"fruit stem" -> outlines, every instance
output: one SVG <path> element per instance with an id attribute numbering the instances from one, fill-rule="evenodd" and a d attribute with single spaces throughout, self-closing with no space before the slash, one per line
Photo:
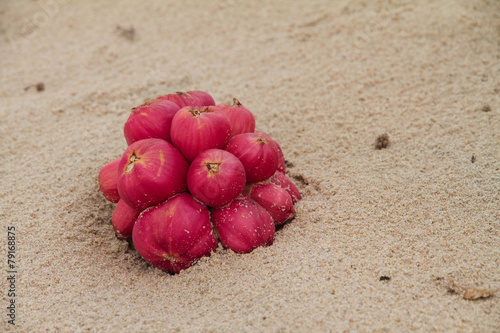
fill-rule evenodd
<path id="1" fill-rule="evenodd" d="M 241 104 L 238 99 L 234 98 L 233 99 L 233 106 L 241 106 Z"/>
<path id="2" fill-rule="evenodd" d="M 126 171 L 124 172 L 128 173 L 131 172 L 134 166 L 136 161 L 141 160 L 135 154 L 135 152 L 133 152 L 129 159 L 129 161 L 126 167 Z"/>
<path id="3" fill-rule="evenodd" d="M 191 112 L 194 118 L 198 118 L 201 114 L 204 111 L 202 111 L 198 109 L 195 109 L 188 111 Z"/>
<path id="4" fill-rule="evenodd" d="M 220 163 L 207 163 L 206 166 L 209 171 L 213 173 L 218 173 L 219 171 L 219 169 Z"/>
<path id="5" fill-rule="evenodd" d="M 136 109 L 148 106 L 154 104 L 158 103 L 160 101 L 156 99 L 152 99 L 154 100 L 150 100 L 138 106 L 131 108 L 131 112 L 134 112 Z"/>
<path id="6" fill-rule="evenodd" d="M 265 144 L 268 144 L 268 140 L 263 136 L 259 137 L 259 139 L 258 137 L 257 142 L 261 142 Z"/>

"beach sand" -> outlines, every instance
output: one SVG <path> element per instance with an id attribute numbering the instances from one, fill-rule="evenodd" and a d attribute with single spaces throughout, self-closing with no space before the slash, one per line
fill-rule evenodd
<path id="1" fill-rule="evenodd" d="M 0 218 L 2 230 L 1 316 L 4 329 L 22 332 L 155 332 L 176 331 L 219 332 L 332 332 L 351 331 L 492 332 L 500 330 L 500 293 L 476 300 L 463 299 L 465 288 L 500 289 L 500 2 L 496 1 L 238 1 L 80 1 L 7 1 L 0 2 L 0 120 Z M 219 104 L 237 98 L 256 115 L 257 127 L 278 140 L 289 163 L 288 173 L 300 189 L 304 199 L 296 205 L 296 218 L 278 231 L 273 245 L 241 256 L 219 246 L 215 254 L 173 277 L 147 264 L 126 242 L 115 238 L 111 222 L 114 205 L 106 201 L 98 189 L 97 175 L 102 166 L 122 155 L 126 147 L 122 130 L 131 108 L 160 95 L 187 90 L 207 90 Z M 16 247 L 15 256 L 16 326 L 7 323 L 8 289 L 7 272 L 7 227 L 15 227 Z M 376 150 L 376 139 L 386 132 L 389 146 Z"/>

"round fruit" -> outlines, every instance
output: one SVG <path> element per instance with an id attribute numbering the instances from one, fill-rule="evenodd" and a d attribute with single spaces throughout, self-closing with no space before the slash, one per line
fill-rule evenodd
<path id="1" fill-rule="evenodd" d="M 192 106 L 214 106 L 216 105 L 214 100 L 211 95 L 203 91 L 188 91 L 187 94 L 188 94 L 195 100 L 195 104 L 189 105 Z"/>
<path id="2" fill-rule="evenodd" d="M 100 171 L 98 177 L 100 189 L 106 199 L 110 201 L 115 203 L 119 201 L 120 199 L 117 186 L 118 178 L 118 166 L 121 159 L 119 158 L 104 166 Z"/>
<path id="3" fill-rule="evenodd" d="M 215 106 L 215 102 L 213 98 L 207 93 L 202 91 L 190 91 L 186 93 L 184 92 L 178 92 L 158 97 L 158 99 L 164 100 L 168 100 L 176 104 L 181 108 L 187 106 Z"/>
<path id="4" fill-rule="evenodd" d="M 245 133 L 234 136 L 226 145 L 225 150 L 226 150 L 236 156 L 242 163 L 245 169 L 247 181 L 249 183 L 253 183 L 263 181 L 272 176 L 277 170 L 279 159 L 278 153 L 273 141 L 269 136 L 256 133 Z"/>
<path id="5" fill-rule="evenodd" d="M 222 244 L 226 247 L 238 253 L 248 253 L 260 246 L 267 246 L 272 245 L 274 238 L 275 226 L 271 217 L 264 208 L 257 204 L 254 200 L 242 195 L 226 206 L 214 209 L 211 212 L 212 220 Z"/>
<path id="6" fill-rule="evenodd" d="M 136 249 L 144 259 L 156 267 L 172 273 L 176 273 L 191 266 L 201 257 L 210 255 L 217 247 L 217 240 L 214 236 L 208 209 L 204 205 L 197 201 L 187 192 L 176 196 L 142 213 L 136 222 L 133 231 L 133 242 Z"/>
<path id="7" fill-rule="evenodd" d="M 245 185 L 246 179 L 244 167 L 237 157 L 226 151 L 219 149 L 209 149 L 199 154 L 190 165 L 187 175 L 187 185 L 190 192 L 194 197 L 210 207 L 218 207 L 226 205 L 241 194 Z"/>
<path id="8" fill-rule="evenodd" d="M 228 117 L 231 123 L 232 129 L 231 138 L 238 134 L 247 133 L 251 133 L 255 131 L 255 119 L 252 113 L 246 108 L 235 98 L 233 98 L 233 105 L 231 105 L 224 103 L 217 105 Z"/>
<path id="9" fill-rule="evenodd" d="M 295 212 L 292 199 L 286 190 L 275 184 L 271 183 L 259 183 L 257 184 L 252 184 L 245 189 L 244 194 L 256 201 L 259 204 L 266 209 L 273 219 L 275 225 L 281 225 L 286 221 L 294 217 Z"/>
<path id="10" fill-rule="evenodd" d="M 217 148 L 223 148 L 230 136 L 231 132 L 231 125 L 228 118 L 224 113 L 214 106 L 207 106 L 203 107 L 185 107 L 179 110 L 175 115 L 172 121 L 171 134 L 172 143 L 179 149 L 189 163 L 190 163 L 202 152 L 208 149 Z"/>
<path id="11" fill-rule="evenodd" d="M 118 167 L 119 174 L 118 181 L 118 191 L 122 200 L 128 205 L 136 210 L 140 211 L 164 201 L 174 195 L 183 192 L 187 190 L 186 179 L 188 164 L 179 151 L 171 144 L 164 140 L 158 139 L 145 139 L 136 142 L 128 147 L 123 156 Z"/>
<path id="12" fill-rule="evenodd" d="M 257 133 L 267 138 L 275 147 L 277 151 L 278 155 L 278 165 L 277 170 L 283 173 L 286 173 L 286 167 L 285 162 L 284 155 L 280 146 L 277 141 L 273 140 L 267 133 L 260 131 L 255 131 L 255 133 Z"/>
<path id="13" fill-rule="evenodd" d="M 132 237 L 132 231 L 136 220 L 140 214 L 140 212 L 127 205 L 123 200 L 120 200 L 116 206 L 112 216 L 112 224 L 115 231 L 115 234 L 118 239 L 126 239 Z"/>
<path id="14" fill-rule="evenodd" d="M 176 112 L 180 109 L 178 105 L 166 100 L 155 99 L 147 102 L 142 105 L 132 109 L 132 112 L 124 126 L 124 135 L 128 145 L 140 140 L 150 138 L 159 138 L 170 142 L 170 128 L 172 120 Z"/>
<path id="15" fill-rule="evenodd" d="M 290 195 L 294 204 L 300 200 L 301 200 L 301 196 L 299 191 L 298 189 L 292 181 L 284 174 L 278 171 L 270 178 L 270 182 L 271 182 L 281 187 L 287 191 Z"/>

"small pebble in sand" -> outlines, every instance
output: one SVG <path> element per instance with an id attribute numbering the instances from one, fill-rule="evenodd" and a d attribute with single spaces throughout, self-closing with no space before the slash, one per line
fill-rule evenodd
<path id="1" fill-rule="evenodd" d="M 45 86 L 43 82 L 38 82 L 37 84 L 28 86 L 24 88 L 25 91 L 30 90 L 28 89 L 34 88 L 38 91 L 36 92 L 40 92 L 45 90 Z"/>
<path id="2" fill-rule="evenodd" d="M 123 27 L 117 24 L 116 29 L 122 37 L 123 37 L 131 41 L 133 41 L 135 38 L 135 31 L 136 33 L 134 26 L 131 26 L 128 28 Z"/>
<path id="3" fill-rule="evenodd" d="M 375 147 L 378 151 L 379 150 L 386 148 L 390 145 L 390 142 L 389 135 L 386 133 L 383 134 L 378 136 L 375 143 Z"/>
<path id="4" fill-rule="evenodd" d="M 491 110 L 491 106 L 488 104 L 486 104 L 482 106 L 481 111 L 486 112 L 490 112 Z"/>

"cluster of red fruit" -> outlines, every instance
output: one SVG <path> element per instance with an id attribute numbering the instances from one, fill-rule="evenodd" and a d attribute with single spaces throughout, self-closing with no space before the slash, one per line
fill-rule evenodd
<path id="1" fill-rule="evenodd" d="M 131 238 L 136 249 L 143 258 L 155 266 L 173 273 L 189 267 L 201 257 L 208 256 L 217 248 L 218 238 L 225 247 L 239 253 L 247 253 L 258 247 L 271 245 L 274 239 L 275 227 L 292 218 L 295 212 L 293 204 L 301 199 L 298 189 L 285 174 L 285 165 L 283 153 L 277 142 L 264 132 L 255 131 L 255 118 L 236 98 L 233 105 L 223 104 L 216 105 L 212 97 L 201 90 L 161 96 L 133 109 L 124 127 L 124 133 L 128 146 L 123 156 L 103 167 L 99 174 L 100 189 L 108 200 L 118 203 L 112 217 L 112 224 L 119 239 Z"/>

